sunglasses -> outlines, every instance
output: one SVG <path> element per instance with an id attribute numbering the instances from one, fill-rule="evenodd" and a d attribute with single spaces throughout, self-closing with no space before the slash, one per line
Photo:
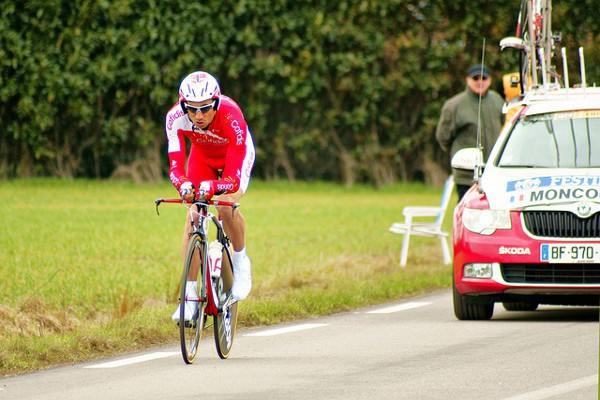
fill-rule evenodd
<path id="1" fill-rule="evenodd" d="M 489 78 L 487 77 L 483 77 L 478 75 L 471 78 L 472 79 L 475 81 L 483 80 L 487 80 Z"/>
<path id="2" fill-rule="evenodd" d="M 215 104 L 214 100 L 212 103 L 205 105 L 197 107 L 186 104 L 186 110 L 190 113 L 194 115 L 198 112 L 200 112 L 203 114 L 210 112 L 213 108 Z"/>

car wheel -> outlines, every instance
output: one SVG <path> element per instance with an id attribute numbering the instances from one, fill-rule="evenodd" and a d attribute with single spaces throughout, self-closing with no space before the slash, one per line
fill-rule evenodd
<path id="1" fill-rule="evenodd" d="M 534 302 L 522 301 L 517 301 L 513 302 L 503 302 L 503 304 L 504 308 L 508 311 L 534 311 L 538 308 L 539 304 Z"/>
<path id="2" fill-rule="evenodd" d="M 460 320 L 488 320 L 492 318 L 494 309 L 494 303 L 480 304 L 471 304 L 466 301 L 465 296 L 461 295 L 453 285 L 453 290 L 454 310 L 456 318 Z"/>

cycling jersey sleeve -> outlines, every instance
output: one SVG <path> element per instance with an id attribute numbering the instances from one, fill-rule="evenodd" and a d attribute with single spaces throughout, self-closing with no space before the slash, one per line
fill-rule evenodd
<path id="1" fill-rule="evenodd" d="M 243 133 L 236 134 L 237 138 L 235 142 L 231 143 L 228 149 L 226 157 L 226 161 L 221 180 L 215 182 L 216 186 L 216 190 L 218 194 L 230 193 L 234 193 L 238 191 L 240 187 L 241 176 L 243 163 L 247 151 L 246 144 L 246 125 L 244 121 L 243 126 Z"/>
<path id="2" fill-rule="evenodd" d="M 224 127 L 226 131 L 226 135 L 229 139 L 229 145 L 227 150 L 225 166 L 222 176 L 220 180 L 215 181 L 215 188 L 216 194 L 235 193 L 240 189 L 240 185 L 244 160 L 248 151 L 247 140 L 248 131 L 247 124 L 240 109 L 237 106 L 229 108 Z"/>
<path id="3" fill-rule="evenodd" d="M 181 130 L 179 125 L 183 112 L 177 102 L 167 114 L 165 124 L 165 129 L 167 140 L 169 163 L 169 179 L 178 191 L 183 183 L 190 180 L 186 177 L 186 147 L 185 138 Z"/>
<path id="4" fill-rule="evenodd" d="M 186 152 L 185 141 L 184 136 L 180 133 L 177 134 L 177 139 L 180 143 L 180 150 L 174 151 L 168 153 L 170 166 L 169 169 L 169 176 L 170 180 L 175 187 L 175 188 L 179 189 L 183 183 L 190 180 L 186 177 L 185 167 L 186 161 Z"/>

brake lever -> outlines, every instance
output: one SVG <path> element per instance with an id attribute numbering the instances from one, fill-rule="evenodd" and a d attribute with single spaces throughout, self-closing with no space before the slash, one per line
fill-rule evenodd
<path id="1" fill-rule="evenodd" d="M 155 201 L 156 210 L 156 214 L 159 215 L 160 215 L 159 212 L 159 208 L 158 210 L 159 205 L 165 200 L 162 198 L 160 198 Z"/>

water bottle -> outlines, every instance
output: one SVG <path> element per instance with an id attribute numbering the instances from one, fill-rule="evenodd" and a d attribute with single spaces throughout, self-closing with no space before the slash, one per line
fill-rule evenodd
<path id="1" fill-rule="evenodd" d="M 221 273 L 222 259 L 223 254 L 222 251 L 222 244 L 218 241 L 215 240 L 209 244 L 208 256 L 209 264 L 209 270 L 212 278 L 216 278 L 220 277 Z"/>

